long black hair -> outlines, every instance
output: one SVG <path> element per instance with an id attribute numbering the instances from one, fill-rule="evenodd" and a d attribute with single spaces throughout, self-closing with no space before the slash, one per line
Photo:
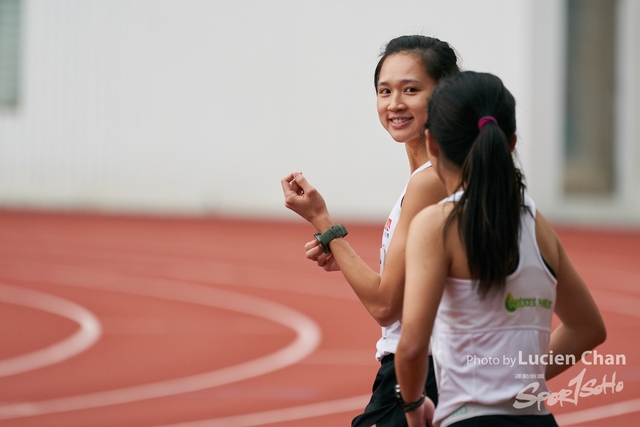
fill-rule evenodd
<path id="1" fill-rule="evenodd" d="M 400 53 L 410 53 L 419 57 L 426 73 L 437 82 L 442 78 L 448 76 L 458 73 L 460 70 L 457 61 L 457 56 L 454 50 L 448 43 L 433 37 L 418 35 L 405 35 L 390 40 L 382 51 L 381 56 L 374 73 L 374 86 L 377 91 L 381 69 L 384 62 L 389 56 Z"/>
<path id="2" fill-rule="evenodd" d="M 517 265 L 519 256 L 520 219 L 525 187 L 522 174 L 516 166 L 511 151 L 516 129 L 515 99 L 496 75 L 466 71 L 443 80 L 432 93 L 428 105 L 428 118 L 426 126 L 446 159 L 462 169 L 462 178 L 460 187 L 464 192 L 447 219 L 444 229 L 446 233 L 453 220 L 458 219 L 458 229 L 466 250 L 471 277 L 476 281 L 478 291 L 483 298 L 491 291 L 504 289 L 506 278 Z M 491 117 L 480 127 L 479 120 L 485 116 Z"/>

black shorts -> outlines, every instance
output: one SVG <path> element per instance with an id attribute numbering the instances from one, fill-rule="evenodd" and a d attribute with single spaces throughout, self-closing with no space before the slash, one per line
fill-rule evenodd
<path id="1" fill-rule="evenodd" d="M 481 416 L 467 419 L 452 424 L 448 427 L 559 427 L 552 414 L 547 415 L 525 415 L 517 416 L 497 415 Z"/>
<path id="2" fill-rule="evenodd" d="M 359 415 L 352 420 L 352 427 L 369 427 L 375 424 L 378 427 L 407 427 L 406 418 L 404 412 L 396 406 L 395 389 L 397 382 L 395 370 L 394 355 L 390 354 L 382 359 L 380 368 L 377 374 L 373 385 L 371 398 L 365 409 L 363 414 Z M 429 355 L 429 372 L 425 387 L 425 393 L 437 406 L 437 390 L 432 357 Z"/>

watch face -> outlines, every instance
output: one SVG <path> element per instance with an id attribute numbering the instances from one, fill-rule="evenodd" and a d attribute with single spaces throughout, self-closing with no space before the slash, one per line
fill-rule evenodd
<path id="1" fill-rule="evenodd" d="M 327 244 L 324 243 L 322 239 L 322 235 L 319 233 L 315 233 L 314 236 L 318 243 L 322 248 L 325 253 L 329 252 L 329 248 Z"/>

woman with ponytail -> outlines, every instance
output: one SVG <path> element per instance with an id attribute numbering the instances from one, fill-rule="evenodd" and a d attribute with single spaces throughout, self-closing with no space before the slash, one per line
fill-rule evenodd
<path id="1" fill-rule="evenodd" d="M 346 230 L 334 224 L 323 198 L 301 173 L 295 172 L 286 176 L 281 182 L 285 198 L 285 206 L 297 213 L 314 226 L 319 234 L 305 245 L 306 257 L 327 271 L 340 271 L 364 306 L 381 327 L 382 337 L 377 341 L 375 357 L 380 363 L 373 385 L 371 399 L 362 413 L 353 419 L 351 427 L 406 427 L 404 412 L 397 404 L 395 390 L 397 382 L 394 366 L 394 356 L 402 328 L 399 320 L 402 312 L 405 266 L 405 244 L 411 218 L 425 207 L 436 203 L 446 196 L 446 190 L 431 166 L 427 152 L 424 130 L 429 96 L 440 79 L 459 72 L 457 55 L 448 43 L 433 37 L 418 35 L 407 35 L 394 38 L 385 46 L 374 72 L 374 85 L 377 96 L 377 109 L 380 122 L 395 142 L 404 144 L 410 173 L 407 184 L 394 205 L 385 224 L 380 251 L 380 271 L 375 271 L 365 263 L 343 238 Z M 421 388 L 436 402 L 435 377 L 430 376 Z M 322 242 L 328 232 L 330 241 Z M 331 230 L 337 230 L 333 236 Z"/>
<path id="2" fill-rule="evenodd" d="M 581 354 L 602 343 L 606 336 L 604 324 L 589 291 L 570 261 L 555 233 L 526 194 L 522 175 L 514 163 L 512 153 L 516 143 L 515 100 L 498 77 L 487 73 L 464 72 L 440 82 L 428 102 L 426 133 L 428 150 L 433 166 L 449 195 L 440 204 L 427 207 L 415 216 L 410 226 L 406 250 L 406 275 L 402 322 L 403 330 L 396 354 L 396 369 L 402 401 L 413 403 L 405 413 L 410 427 L 424 426 L 426 419 L 438 426 L 558 426 L 544 404 L 533 404 L 519 396 L 527 387 L 537 395 L 547 391 L 546 381 L 567 369 L 570 365 L 512 364 L 503 361 L 527 360 L 547 354 L 574 355 L 578 361 Z M 430 342 L 438 380 L 439 402 L 435 414 L 421 387 L 429 369 L 427 358 Z M 554 311 L 562 323 L 551 333 L 551 322 Z M 528 386 L 537 381 L 537 390 Z"/>

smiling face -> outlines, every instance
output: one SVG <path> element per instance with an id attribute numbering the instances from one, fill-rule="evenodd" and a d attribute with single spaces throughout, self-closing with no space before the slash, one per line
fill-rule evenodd
<path id="1" fill-rule="evenodd" d="M 395 141 L 400 142 L 424 141 L 424 127 L 427 117 L 427 101 L 437 82 L 427 74 L 418 56 L 410 53 L 399 53 L 387 57 L 381 67 L 377 90 L 377 108 L 380 121 L 383 126 Z"/>

